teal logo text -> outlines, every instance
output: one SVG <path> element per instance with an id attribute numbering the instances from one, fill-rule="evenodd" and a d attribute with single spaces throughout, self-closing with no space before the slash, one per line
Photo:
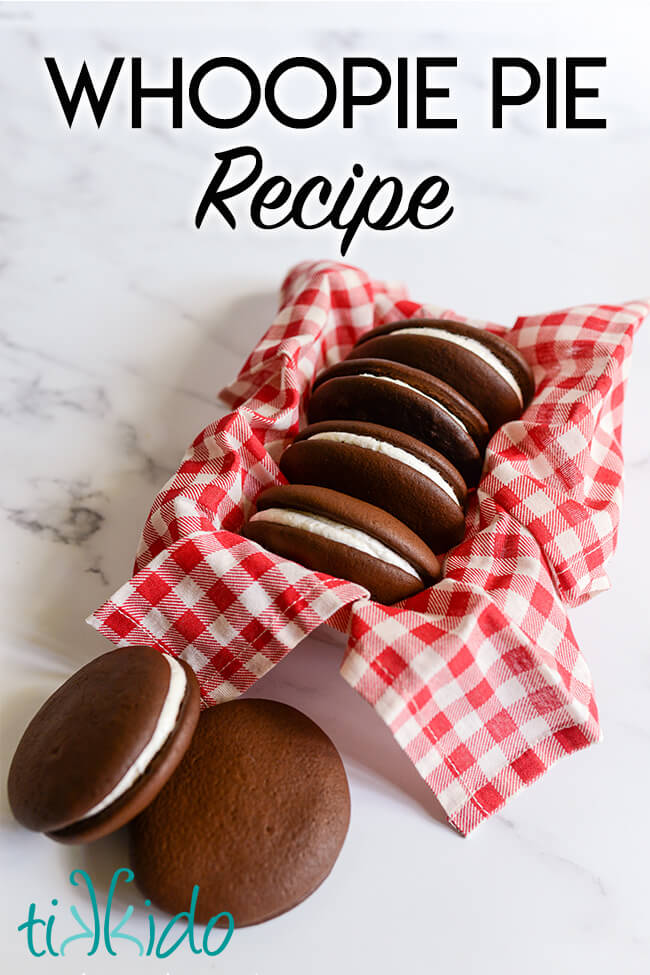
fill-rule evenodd
<path id="1" fill-rule="evenodd" d="M 89 900 L 84 917 L 76 905 L 70 905 L 70 913 L 76 925 L 75 932 L 63 937 L 54 931 L 58 920 L 55 912 L 46 918 L 38 916 L 36 903 L 30 903 L 27 917 L 18 927 L 19 932 L 25 932 L 28 950 L 32 956 L 64 956 L 69 945 L 78 942 L 86 945 L 88 957 L 104 949 L 109 955 L 116 956 L 120 948 L 128 944 L 137 950 L 139 956 L 169 957 L 186 940 L 192 954 L 218 955 L 225 950 L 233 934 L 235 920 L 227 910 L 210 918 L 201 935 L 196 933 L 194 916 L 200 889 L 198 885 L 194 885 L 188 909 L 173 916 L 161 931 L 157 931 L 153 913 L 148 913 L 148 935 L 146 942 L 127 931 L 126 926 L 134 912 L 134 906 L 129 904 L 120 918 L 113 915 L 113 903 L 117 886 L 121 878 L 126 885 L 134 880 L 134 873 L 128 868 L 118 868 L 112 877 L 105 908 L 100 910 L 92 881 L 87 872 L 81 869 L 72 870 L 69 882 L 76 887 L 85 886 Z M 226 922 L 227 927 L 218 929 L 222 940 L 217 944 L 215 928 L 219 921 Z M 59 904 L 55 897 L 50 903 L 55 907 Z M 143 902 L 149 908 L 151 903 L 148 899 Z"/>

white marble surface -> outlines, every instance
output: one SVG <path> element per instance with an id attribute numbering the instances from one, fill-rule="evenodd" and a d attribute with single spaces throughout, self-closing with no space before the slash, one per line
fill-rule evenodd
<path id="1" fill-rule="evenodd" d="M 1 525 L 2 777 L 21 731 L 38 705 L 72 671 L 108 645 L 82 621 L 128 575 L 140 528 L 153 495 L 175 466 L 190 438 L 218 413 L 214 392 L 232 376 L 273 315 L 275 290 L 288 267 L 306 257 L 337 256 L 336 232 L 228 230 L 211 219 L 199 233 L 191 222 L 216 149 L 250 142 L 261 147 L 270 168 L 302 180 L 318 170 L 343 179 L 353 161 L 411 182 L 436 168 L 451 180 L 457 214 L 440 232 L 360 233 L 347 258 L 378 276 L 403 278 L 415 296 L 500 321 L 587 300 L 622 301 L 650 293 L 649 224 L 650 119 L 646 13 L 622 8 L 614 24 L 607 12 L 497 6 L 243 7 L 47 7 L 7 4 L 0 9 L 2 174 L 0 284 L 2 297 L 0 429 L 2 433 Z M 342 647 L 327 633 L 307 641 L 259 684 L 257 691 L 301 707 L 323 725 L 342 751 L 351 784 L 353 823 L 332 877 L 307 902 L 276 921 L 237 932 L 223 955 L 211 962 L 182 948 L 165 961 L 69 951 L 69 959 L 29 958 L 17 927 L 33 899 L 45 912 L 57 896 L 60 937 L 70 932 L 68 872 L 85 865 L 103 894 L 113 869 L 127 859 L 123 834 L 80 849 L 60 847 L 13 824 L 3 790 L 0 810 L 3 872 L 0 954 L 8 971 L 109 973 L 128 963 L 130 970 L 261 975 L 342 972 L 573 973 L 647 972 L 650 965 L 649 826 L 650 673 L 647 600 L 650 333 L 647 323 L 638 336 L 625 410 L 626 501 L 617 554 L 611 564 L 612 590 L 572 615 L 575 631 L 594 673 L 605 743 L 560 763 L 465 841 L 443 824 L 441 811 L 384 727 L 336 674 Z M 453 105 L 463 122 L 457 133 L 395 132 L 389 108 L 366 113 L 352 131 L 342 132 L 337 118 L 306 134 L 288 132 L 261 114 L 240 131 L 218 134 L 191 122 L 175 133 L 162 106 L 146 109 L 142 132 L 127 128 L 123 94 L 99 134 L 87 121 L 69 132 L 55 106 L 41 59 L 50 54 L 75 67 L 83 56 L 99 71 L 113 55 L 142 55 L 153 76 L 162 78 L 172 55 L 183 54 L 188 67 L 223 52 L 244 56 L 261 72 L 286 55 L 313 52 L 336 68 L 345 52 L 392 58 L 419 53 L 457 54 Z M 541 110 L 522 112 L 500 133 L 490 131 L 486 89 L 490 56 L 506 52 L 529 57 L 604 53 L 609 59 L 601 100 L 610 123 L 607 132 L 546 132 Z M 145 930 L 140 907 L 133 931 Z"/>

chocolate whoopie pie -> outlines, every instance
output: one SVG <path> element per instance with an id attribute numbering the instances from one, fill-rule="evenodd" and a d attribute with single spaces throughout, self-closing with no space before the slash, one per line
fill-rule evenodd
<path id="1" fill-rule="evenodd" d="M 444 455 L 458 470 L 469 487 L 475 486 L 480 478 L 483 454 L 489 435 L 487 424 L 480 412 L 463 396 L 450 386 L 417 368 L 379 358 L 356 358 L 337 363 L 316 376 L 308 406 L 309 423 L 331 420 L 348 419 L 374 423 L 404 432 Z"/>
<path id="2" fill-rule="evenodd" d="M 193 740 L 176 772 L 153 801 L 129 826 L 131 863 L 139 888 L 155 904 L 172 915 L 187 909 L 195 884 L 200 888 L 194 916 L 202 924 L 223 911 L 232 913 L 236 927 L 259 923 L 289 910 L 310 895 L 330 873 L 344 842 L 349 823 L 350 801 L 346 775 L 338 752 L 326 734 L 310 719 L 290 706 L 269 700 L 245 699 L 221 704 L 202 712 Z"/>
<path id="3" fill-rule="evenodd" d="M 117 829 L 138 814 L 156 795 L 177 766 L 189 744 L 199 717 L 200 691 L 193 670 L 185 663 L 145 645 L 111 650 L 82 667 L 49 697 L 31 721 L 18 744 L 8 775 L 8 796 L 13 815 L 21 824 L 66 844 L 92 841 Z"/>
<path id="4" fill-rule="evenodd" d="M 347 358 L 353 359 L 373 357 L 399 362 L 418 368 L 449 384 L 475 405 L 487 421 L 491 434 L 504 423 L 520 417 L 534 395 L 534 381 L 531 369 L 519 351 L 505 339 L 477 327 L 441 319 L 410 319 L 384 325 L 367 332 L 357 342 Z"/>
<path id="5" fill-rule="evenodd" d="M 380 425 L 349 420 L 335 420 L 308 425 L 281 456 L 280 469 L 291 483 L 315 485 L 338 490 L 384 509 L 408 526 L 436 553 L 445 552 L 462 540 L 465 523 L 464 510 L 467 491 L 465 483 L 456 468 L 438 452 L 405 433 Z"/>
<path id="6" fill-rule="evenodd" d="M 276 554 L 297 562 L 308 568 L 357 583 L 367 588 L 374 599 L 385 604 L 390 604 L 414 594 L 437 580 L 440 575 L 440 564 L 431 549 L 409 528 L 386 511 L 340 492 L 317 486 L 285 485 L 265 490 L 257 500 L 257 511 L 244 528 L 244 535 Z"/>

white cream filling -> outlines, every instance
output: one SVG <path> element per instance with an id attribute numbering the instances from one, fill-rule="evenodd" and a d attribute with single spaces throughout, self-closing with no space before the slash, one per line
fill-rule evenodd
<path id="1" fill-rule="evenodd" d="M 448 331 L 441 327 L 409 327 L 396 329 L 388 334 L 407 334 L 432 337 L 446 341 L 463 348 L 481 359 L 501 377 L 510 386 L 517 396 L 521 406 L 523 409 L 523 397 L 521 389 L 514 375 L 506 365 L 485 345 L 478 340 L 467 336 Z"/>
<path id="2" fill-rule="evenodd" d="M 170 679 L 167 694 L 152 736 L 136 760 L 111 792 L 84 815 L 81 819 L 86 819 L 101 812 L 124 794 L 146 770 L 151 762 L 164 745 L 176 724 L 180 708 L 186 691 L 187 677 L 181 664 L 168 654 L 163 654 L 170 667 Z"/>
<path id="3" fill-rule="evenodd" d="M 269 508 L 252 515 L 250 522 L 269 522 L 306 531 L 361 552 L 386 563 L 390 564 L 419 579 L 420 575 L 412 565 L 398 554 L 375 538 L 358 529 L 343 525 L 328 518 L 291 509 Z"/>
<path id="4" fill-rule="evenodd" d="M 467 433 L 469 433 L 464 423 L 452 412 L 440 402 L 440 401 L 403 381 L 395 378 L 371 373 L 358 373 L 359 378 L 371 378 L 392 383 L 407 389 L 414 393 L 433 403 L 444 412 Z"/>
<path id="5" fill-rule="evenodd" d="M 333 431 L 314 434 L 306 440 L 327 440 L 355 446 L 374 451 L 392 458 L 420 473 L 439 487 L 460 507 L 460 503 L 452 486 L 436 469 L 409 452 L 386 441 L 379 440 L 373 437 L 346 432 Z"/>

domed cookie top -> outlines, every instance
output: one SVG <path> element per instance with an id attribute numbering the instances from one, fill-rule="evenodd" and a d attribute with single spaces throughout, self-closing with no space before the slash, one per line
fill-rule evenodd
<path id="1" fill-rule="evenodd" d="M 401 431 L 421 441 L 444 455 L 458 469 L 468 486 L 474 486 L 478 481 L 482 466 L 482 458 L 489 434 L 487 423 L 479 411 L 463 396 L 450 386 L 417 368 L 380 358 L 355 358 L 340 362 L 326 369 L 316 377 L 308 405 L 308 418 L 310 423 L 332 420 L 347 419 L 374 423 Z"/>
<path id="2" fill-rule="evenodd" d="M 280 458 L 280 469 L 291 483 L 315 485 L 338 490 L 384 509 L 408 526 L 436 552 L 445 552 L 462 540 L 465 524 L 464 509 L 467 491 L 465 483 L 456 468 L 438 452 L 405 433 L 380 425 L 350 420 L 333 420 L 306 426 Z"/>
<path id="3" fill-rule="evenodd" d="M 195 884 L 200 886 L 195 915 L 203 923 L 222 911 L 231 912 L 237 927 L 259 923 L 291 909 L 312 893 L 329 874 L 343 845 L 349 822 L 350 802 L 346 775 L 337 750 L 323 731 L 312 720 L 293 708 L 275 701 L 244 699 L 218 705 L 203 712 L 191 744 L 181 764 L 158 796 L 129 826 L 131 862 L 139 888 L 155 904 L 172 915 L 187 908 Z"/>
<path id="4" fill-rule="evenodd" d="M 115 649 L 87 663 L 51 695 L 31 721 L 18 744 L 8 775 L 9 802 L 16 819 L 26 827 L 43 832 L 62 842 L 88 842 L 116 830 L 139 812 L 155 796 L 176 767 L 188 745 L 199 717 L 200 692 L 194 673 L 186 663 L 146 646 Z"/>
<path id="5" fill-rule="evenodd" d="M 349 355 L 350 359 L 373 357 L 391 360 L 421 369 L 451 385 L 477 407 L 488 423 L 491 434 L 504 423 L 520 416 L 534 395 L 534 380 L 530 367 L 520 352 L 505 339 L 479 328 L 444 319 L 412 319 L 390 323 L 367 332 L 358 341 Z"/>
<path id="6" fill-rule="evenodd" d="M 331 489 L 304 485 L 285 485 L 267 489 L 257 499 L 257 511 L 244 528 L 245 535 L 276 554 L 297 562 L 308 568 L 359 584 L 367 588 L 374 599 L 385 604 L 390 604 L 419 592 L 440 577 L 440 564 L 431 549 L 410 529 L 396 518 L 378 507 Z"/>

